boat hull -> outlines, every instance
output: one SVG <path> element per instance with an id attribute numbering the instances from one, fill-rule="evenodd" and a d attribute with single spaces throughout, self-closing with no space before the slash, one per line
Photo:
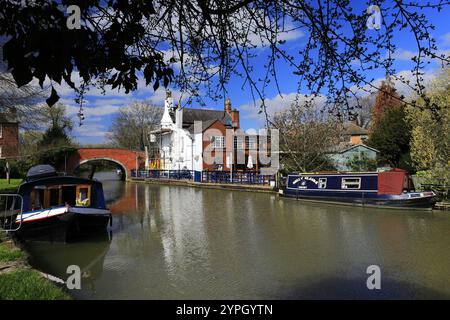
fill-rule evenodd
<path id="1" fill-rule="evenodd" d="M 58 208 L 47 210 L 43 210 L 40 212 L 29 212 L 23 214 L 20 228 L 16 231 L 16 235 L 20 238 L 28 240 L 40 240 L 42 239 L 56 241 L 67 242 L 75 238 L 82 236 L 90 235 L 100 230 L 105 230 L 110 222 L 111 216 L 109 210 L 103 209 L 68 207 L 63 208 Z M 20 223 L 20 217 L 17 216 L 16 223 Z"/>
<path id="2" fill-rule="evenodd" d="M 335 204 L 355 206 L 369 207 L 398 209 L 404 209 L 431 210 L 436 202 L 434 194 L 426 195 L 422 195 L 419 193 L 414 193 L 391 196 L 379 195 L 376 193 L 365 194 L 361 193 L 346 194 L 342 192 L 337 193 L 327 192 L 314 192 L 290 190 L 281 190 L 280 195 L 284 197 L 302 200 Z"/>

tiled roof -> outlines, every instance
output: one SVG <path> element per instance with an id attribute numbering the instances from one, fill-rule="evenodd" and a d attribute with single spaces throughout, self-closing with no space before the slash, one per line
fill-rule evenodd
<path id="1" fill-rule="evenodd" d="M 344 134 L 347 135 L 367 135 L 369 131 L 359 126 L 352 122 L 350 122 L 344 124 Z"/>
<path id="2" fill-rule="evenodd" d="M 211 126 L 214 122 L 219 121 L 216 119 L 211 119 L 213 120 L 209 120 L 203 121 L 201 122 L 202 126 L 202 132 L 203 132 Z M 194 124 L 190 124 L 186 129 L 190 132 L 189 133 L 193 134 L 194 132 Z"/>
<path id="3" fill-rule="evenodd" d="M 231 126 L 231 116 L 226 112 L 222 110 L 201 109 L 191 108 L 183 108 L 183 126 L 190 125 L 194 123 L 194 121 L 199 121 L 218 120 L 222 122 L 226 126 Z M 175 111 L 171 116 L 173 121 L 175 122 Z"/>
<path id="4" fill-rule="evenodd" d="M 344 153 L 348 151 L 357 147 L 363 147 L 363 148 L 371 150 L 377 153 L 379 153 L 379 150 L 376 149 L 368 146 L 362 143 L 357 144 L 341 143 L 334 146 L 328 150 L 328 153 L 336 154 L 339 153 Z"/>

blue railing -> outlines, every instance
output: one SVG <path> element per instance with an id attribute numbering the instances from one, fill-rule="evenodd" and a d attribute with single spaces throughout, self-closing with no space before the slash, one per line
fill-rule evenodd
<path id="1" fill-rule="evenodd" d="M 232 174 L 228 171 L 202 171 L 202 182 L 213 183 L 240 184 L 255 185 L 269 185 L 271 181 L 275 181 L 275 175 L 263 175 L 258 173 L 254 171 L 233 171 Z"/>
<path id="2" fill-rule="evenodd" d="M 194 171 L 190 170 L 139 170 L 137 171 L 132 169 L 131 174 L 132 177 L 143 178 L 165 179 L 186 180 L 193 180 L 194 176 Z"/>
<path id="3" fill-rule="evenodd" d="M 275 182 L 275 175 L 264 175 L 260 174 L 255 171 L 233 171 L 232 174 L 228 171 L 203 171 L 181 170 L 132 170 L 131 177 L 140 178 L 165 179 L 184 180 L 193 180 L 197 182 L 227 184 L 263 185 L 269 185 L 273 182 Z"/>

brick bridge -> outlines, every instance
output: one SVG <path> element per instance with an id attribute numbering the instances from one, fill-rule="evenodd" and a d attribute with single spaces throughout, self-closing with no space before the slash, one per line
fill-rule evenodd
<path id="1" fill-rule="evenodd" d="M 145 153 L 140 151 L 134 151 L 126 149 L 104 148 L 79 148 L 67 157 L 66 163 L 62 163 L 57 167 L 61 171 L 65 171 L 69 174 L 73 174 L 76 169 L 81 165 L 90 161 L 97 160 L 102 160 L 111 161 L 119 165 L 125 173 L 125 179 L 131 175 L 131 170 L 138 168 L 143 168 L 145 164 Z"/>

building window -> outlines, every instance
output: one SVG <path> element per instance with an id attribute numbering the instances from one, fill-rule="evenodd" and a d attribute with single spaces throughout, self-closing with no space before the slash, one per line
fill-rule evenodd
<path id="1" fill-rule="evenodd" d="M 2 150 L 2 146 L 0 146 L 0 158 L 3 158 Z"/>
<path id="2" fill-rule="evenodd" d="M 342 178 L 342 189 L 360 189 L 361 179 L 362 178 Z"/>
<path id="3" fill-rule="evenodd" d="M 225 146 L 225 141 L 224 136 L 214 136 L 212 142 L 213 148 L 224 148 Z"/>
<path id="4" fill-rule="evenodd" d="M 237 149 L 241 149 L 239 150 L 245 149 L 244 139 L 245 138 L 241 136 L 238 136 L 234 137 L 234 148 Z"/>
<path id="5" fill-rule="evenodd" d="M 319 178 L 319 182 L 318 187 L 320 189 L 325 189 L 327 184 L 327 178 Z"/>
<path id="6" fill-rule="evenodd" d="M 251 150 L 256 150 L 257 148 L 257 140 L 255 136 L 249 136 L 248 139 L 248 149 Z"/>
<path id="7" fill-rule="evenodd" d="M 3 124 L 0 124 L 0 138 L 4 137 L 3 136 Z"/>

